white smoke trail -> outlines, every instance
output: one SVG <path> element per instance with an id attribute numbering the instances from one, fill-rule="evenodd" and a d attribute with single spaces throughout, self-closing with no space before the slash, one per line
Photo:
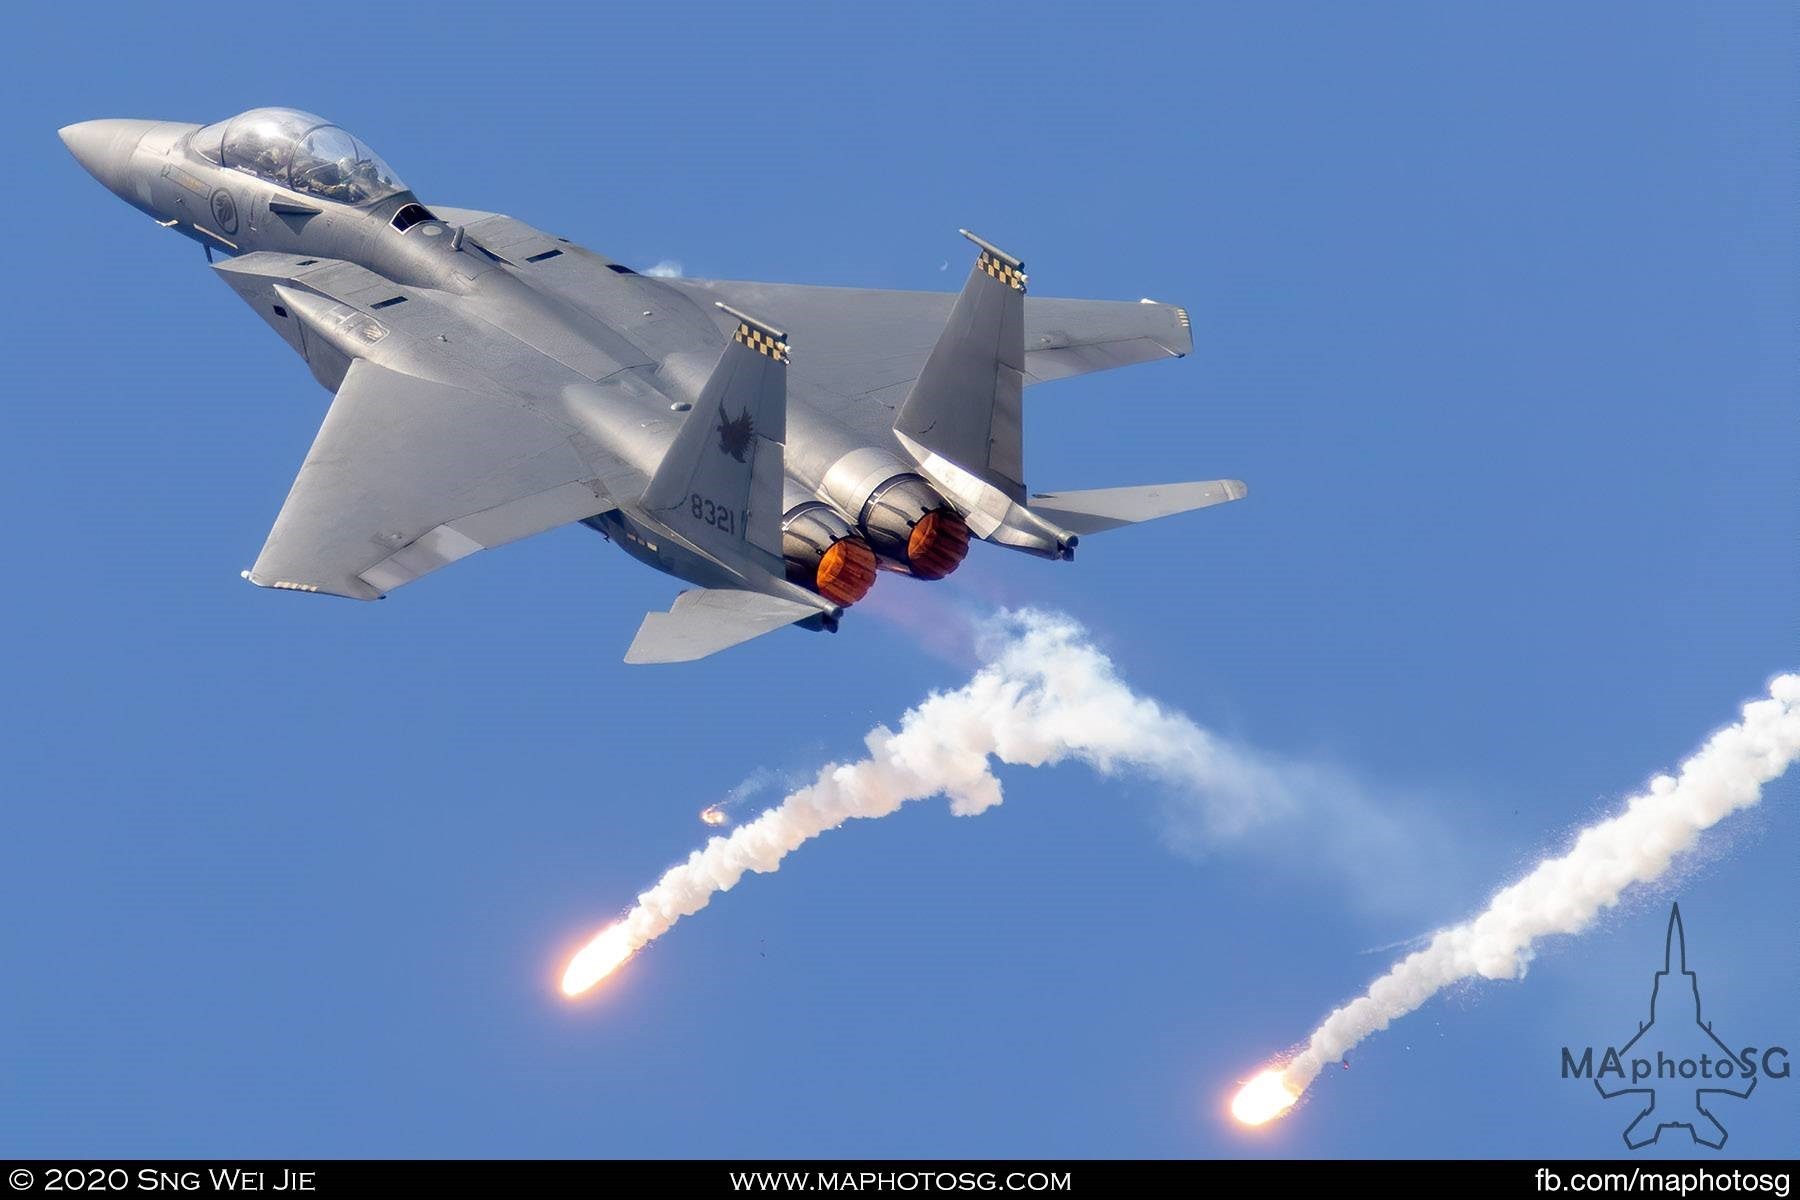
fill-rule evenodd
<path id="1" fill-rule="evenodd" d="M 866 737 L 867 756 L 855 762 L 825 766 L 812 781 L 727 835 L 715 836 L 641 895 L 626 917 L 594 938 L 570 963 L 562 985 L 571 996 L 584 991 L 640 949 L 735 885 L 746 872 L 771 873 L 797 847 L 849 819 L 885 817 L 908 801 L 944 794 L 957 815 L 974 815 L 1000 803 L 1003 793 L 990 761 L 1037 767 L 1076 758 L 1107 774 L 1127 767 L 1144 771 L 1194 794 L 1202 825 L 1213 836 L 1236 834 L 1268 816 L 1317 807 L 1312 792 L 1327 775 L 1270 760 L 1217 738 L 1188 719 L 1132 692 L 1073 619 L 1027 610 L 1002 615 L 988 663 L 958 689 L 934 694 L 903 715 L 898 732 L 879 726 Z"/>
<path id="2" fill-rule="evenodd" d="M 1725 817 L 1759 802 L 1763 785 L 1783 774 L 1800 755 L 1800 674 L 1784 674 L 1770 684 L 1770 698 L 1745 704 L 1740 721 L 1718 732 L 1672 776 L 1657 776 L 1645 791 L 1628 799 L 1620 813 L 1581 830 L 1568 852 L 1542 862 L 1525 877 L 1496 894 L 1483 911 L 1469 921 L 1435 933 L 1425 947 L 1401 959 L 1362 996 L 1329 1014 L 1294 1059 L 1248 1084 L 1239 1118 L 1258 1123 L 1282 1112 L 1310 1085 L 1322 1069 L 1366 1038 L 1413 1011 L 1451 983 L 1474 977 L 1493 979 L 1518 977 L 1528 966 L 1536 941 L 1549 935 L 1580 933 L 1602 910 L 1615 906 L 1629 885 L 1656 880 L 1670 868 L 1673 858 L 1694 846 L 1701 833 Z"/>
<path id="3" fill-rule="evenodd" d="M 643 274 L 651 277 L 664 278 L 680 278 L 683 274 L 683 266 L 681 262 L 671 259 L 663 259 L 644 270 Z"/>

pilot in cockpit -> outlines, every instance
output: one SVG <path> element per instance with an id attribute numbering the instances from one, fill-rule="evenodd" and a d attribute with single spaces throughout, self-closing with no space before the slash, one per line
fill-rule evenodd
<path id="1" fill-rule="evenodd" d="M 349 205 L 369 204 L 405 190 L 405 184 L 379 156 L 343 129 L 312 114 L 289 108 L 254 109 L 226 121 L 207 126 L 193 134 L 193 148 L 211 161 L 250 173 L 290 190 Z"/>

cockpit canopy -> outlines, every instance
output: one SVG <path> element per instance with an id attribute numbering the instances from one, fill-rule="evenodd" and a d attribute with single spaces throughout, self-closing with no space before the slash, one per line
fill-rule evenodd
<path id="1" fill-rule="evenodd" d="M 192 147 L 210 161 L 250 173 L 294 191 L 349 205 L 369 204 L 407 189 L 405 184 L 379 156 L 343 129 L 313 114 L 286 108 L 259 108 L 202 128 L 193 135 Z"/>

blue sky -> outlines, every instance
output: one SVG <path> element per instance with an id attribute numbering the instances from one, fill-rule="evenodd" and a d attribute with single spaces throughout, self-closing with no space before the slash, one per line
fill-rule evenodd
<path id="1" fill-rule="evenodd" d="M 51 1155 L 1584 1155 L 1613 1153 L 1629 1114 L 1556 1077 L 1558 1046 L 1624 1037 L 1644 1013 L 1670 898 L 1680 900 L 1710 1016 L 1730 1040 L 1800 1046 L 1796 786 L 1713 832 L 1698 860 L 1579 939 L 1551 943 L 1523 982 L 1460 988 L 1369 1043 L 1285 1123 L 1248 1137 L 1219 1118 L 1232 1085 L 1388 965 L 1381 947 L 1464 915 L 1569 831 L 1683 756 L 1797 657 L 1794 427 L 1800 308 L 1793 145 L 1799 33 L 1790 4 L 1150 5 L 1101 18 L 1085 7 L 541 7 L 522 19 L 463 9 L 325 24 L 317 11 L 48 8 L 13 20 L 4 124 L 14 186 L 5 506 L 10 514 L 0 823 L 0 1152 Z M 65 155 L 56 127 L 105 115 L 208 121 L 262 103 L 322 111 L 378 148 L 428 202 L 504 211 L 635 265 L 676 258 L 690 275 L 954 289 L 972 227 L 1028 260 L 1036 294 L 1180 301 L 1194 314 L 1193 357 L 1045 386 L 1027 397 L 1030 483 L 1043 489 L 1239 476 L 1247 502 L 1086 543 L 1073 567 L 982 548 L 938 590 L 886 578 L 884 599 L 916 620 L 851 619 L 836 638 L 783 634 L 698 666 L 629 670 L 618 661 L 640 617 L 676 589 L 578 527 L 477 557 L 375 606 L 261 592 L 242 583 L 325 408 L 325 393 L 185 243 L 107 194 Z M 1035 603 L 1079 616 L 1138 689 L 1268 753 L 1340 769 L 1416 834 L 1345 870 L 1366 848 L 1268 836 L 1194 852 L 1170 832 L 1171 798 L 1141 779 L 1007 770 L 1005 806 L 967 821 L 932 802 L 828 836 L 680 927 L 587 1005 L 555 998 L 559 956 L 703 838 L 695 812 L 760 767 L 799 771 L 856 751 L 867 728 L 967 674 L 908 629 L 1000 603 Z M 1729 1155 L 1792 1152 L 1800 1078 L 1728 1103 Z"/>

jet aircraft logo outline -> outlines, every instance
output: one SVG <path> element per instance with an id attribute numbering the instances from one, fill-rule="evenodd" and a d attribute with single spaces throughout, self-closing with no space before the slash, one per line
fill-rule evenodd
<path id="1" fill-rule="evenodd" d="M 1607 1100 L 1630 1094 L 1643 1098 L 1643 1105 L 1623 1131 L 1623 1139 L 1629 1149 L 1637 1150 L 1657 1143 L 1665 1129 L 1686 1128 L 1696 1144 L 1722 1150 L 1729 1135 L 1707 1104 L 1708 1094 L 1721 1094 L 1746 1099 L 1755 1089 L 1757 1078 L 1752 1074 L 1741 1089 L 1715 1083 L 1711 1086 L 1694 1086 L 1693 1080 L 1665 1080 L 1662 1087 L 1623 1087 L 1609 1091 L 1597 1076 L 1593 1081 L 1597 1092 Z M 1659 1025 L 1659 1001 L 1670 1000 L 1683 1008 L 1678 1020 L 1684 1022 L 1688 1013 L 1681 1000 L 1691 998 L 1693 1023 L 1722 1058 L 1735 1060 L 1736 1054 L 1714 1033 L 1711 1022 L 1703 1019 L 1697 976 L 1687 967 L 1685 936 L 1678 903 L 1672 906 L 1666 937 L 1663 969 L 1654 975 L 1649 1022 L 1640 1022 L 1636 1034 L 1618 1050 L 1619 1056 L 1630 1058 L 1630 1051 Z M 1680 1109 L 1660 1103 L 1665 1098 L 1680 1097 Z M 1675 980 L 1681 980 L 1685 987 L 1664 988 Z M 1677 1032 L 1687 1032 L 1683 1022 Z M 1677 1022 L 1664 1020 L 1666 1026 Z"/>

